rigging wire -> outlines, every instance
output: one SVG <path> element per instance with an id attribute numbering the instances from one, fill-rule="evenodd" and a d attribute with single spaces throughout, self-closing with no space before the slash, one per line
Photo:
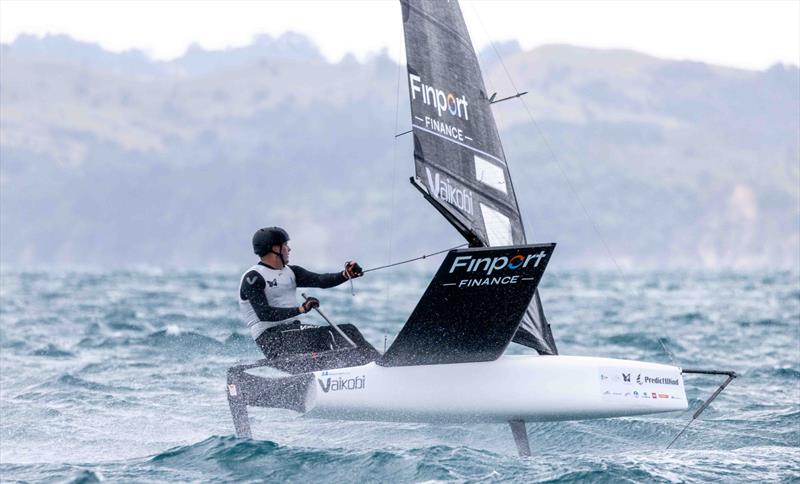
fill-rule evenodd
<path id="1" fill-rule="evenodd" d="M 391 264 L 392 256 L 392 246 L 395 197 L 396 168 L 397 162 L 398 140 L 396 135 L 393 138 L 391 180 L 390 181 L 391 188 L 390 193 L 390 212 L 388 222 L 387 262 Z M 398 133 L 399 119 L 400 85 L 401 85 L 402 69 L 401 57 L 403 52 L 403 39 L 404 31 L 400 29 L 400 35 L 397 44 L 397 64 L 395 98 L 395 118 L 393 134 Z M 385 290 L 387 305 L 391 300 L 391 286 L 390 281 L 386 280 Z"/>
<path id="2" fill-rule="evenodd" d="M 623 279 L 631 292 L 641 298 L 640 292 L 630 285 L 614 255 L 596 223 L 592 217 L 574 185 L 566 172 L 560 159 L 556 154 L 538 123 L 536 121 L 528 105 L 521 95 L 519 99 L 536 130 L 543 142 L 549 155 L 554 161 L 566 183 L 582 210 L 609 257 L 612 261 L 617 271 Z M 474 4 L 470 3 L 475 15 L 503 69 L 513 89 L 516 93 L 520 92 L 515 83 L 500 53 L 488 32 Z"/>
<path id="3" fill-rule="evenodd" d="M 511 175 L 511 169 L 510 164 L 505 152 L 505 149 L 502 143 L 500 147 L 505 161 L 511 187 L 514 196 L 517 209 L 520 215 L 520 221 L 522 225 L 522 231 L 527 244 L 527 234 L 524 221 L 522 219 L 522 213 L 519 207 L 519 203 L 513 183 L 513 178 Z M 506 131 L 506 126 L 499 110 L 495 111 L 490 109 L 495 119 L 497 124 L 502 131 Z M 491 79 L 487 76 L 484 80 L 489 86 L 489 91 L 496 93 L 500 91 L 493 83 Z M 535 176 L 532 183 L 537 185 L 536 189 L 540 192 L 538 185 L 538 180 Z M 491 42 L 487 33 L 484 28 L 484 33 L 487 34 L 487 40 Z M 481 59 L 479 53 L 476 55 L 480 61 Z M 508 142 L 513 142 L 513 138 L 509 138 Z M 474 11 L 475 9 L 474 5 L 471 4 Z M 475 11 L 476 17 L 477 15 L 477 11 Z"/>

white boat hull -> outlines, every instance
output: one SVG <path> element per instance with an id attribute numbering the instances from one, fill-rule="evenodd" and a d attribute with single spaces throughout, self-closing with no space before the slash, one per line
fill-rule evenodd
<path id="1" fill-rule="evenodd" d="M 383 421 L 458 422 L 557 421 L 627 416 L 684 410 L 688 407 L 680 367 L 618 359 L 565 356 L 504 356 L 495 361 L 486 362 L 417 366 L 383 367 L 373 363 L 356 367 L 314 372 L 315 384 L 309 386 L 305 402 L 306 416 L 316 418 Z"/>

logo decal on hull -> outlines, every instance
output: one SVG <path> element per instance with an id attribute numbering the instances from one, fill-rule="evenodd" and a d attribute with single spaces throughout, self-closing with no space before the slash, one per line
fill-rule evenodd
<path id="1" fill-rule="evenodd" d="M 324 384 L 322 379 L 318 379 L 318 382 L 321 388 L 324 393 L 349 390 L 360 390 L 365 388 L 365 376 L 344 379 L 340 377 L 336 379 L 331 378 L 327 378 Z"/>
<path id="2" fill-rule="evenodd" d="M 619 395 L 618 392 L 622 392 L 622 396 L 637 399 L 646 399 L 651 402 L 674 399 L 680 399 L 680 397 L 674 397 L 675 389 L 680 393 L 682 386 L 682 381 L 677 371 L 623 367 L 598 367 L 599 389 L 604 399 L 609 399 Z"/>
<path id="3" fill-rule="evenodd" d="M 644 376 L 643 378 L 644 382 L 649 384 L 670 385 L 679 385 L 679 381 L 677 378 L 661 377 L 652 377 Z"/>

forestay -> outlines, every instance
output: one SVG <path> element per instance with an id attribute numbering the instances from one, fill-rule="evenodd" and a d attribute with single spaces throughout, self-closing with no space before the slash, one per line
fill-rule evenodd
<path id="1" fill-rule="evenodd" d="M 410 95 L 416 178 L 411 181 L 439 211 L 473 246 L 503 246 L 525 244 L 526 238 L 513 186 L 477 59 L 457 1 L 419 0 L 401 0 L 407 56 L 408 83 Z M 543 354 L 556 354 L 557 350 L 536 292 L 531 295 L 529 308 L 523 314 L 515 342 L 531 347 Z"/>

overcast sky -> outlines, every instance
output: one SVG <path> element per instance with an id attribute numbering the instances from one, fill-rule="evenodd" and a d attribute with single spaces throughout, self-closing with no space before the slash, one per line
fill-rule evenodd
<path id="1" fill-rule="evenodd" d="M 210 50 L 245 45 L 258 33 L 278 35 L 287 31 L 301 32 L 311 37 L 328 59 L 338 60 L 347 52 L 354 52 L 360 59 L 385 47 L 392 57 L 399 57 L 402 36 L 399 1 L 297 1 L 293 2 L 217 1 L 34 1 L 0 0 L 0 42 L 9 43 L 21 33 L 65 33 L 80 40 L 96 42 L 114 52 L 138 47 L 158 59 L 178 58 L 192 42 Z M 800 65 L 800 0 L 766 1 L 668 1 L 661 2 L 605 1 L 466 1 L 461 5 L 474 42 L 479 49 L 491 41 L 515 39 L 527 50 L 550 42 L 602 48 L 628 48 L 665 58 L 696 60 L 716 64 L 753 69 L 763 69 L 777 62 Z"/>

